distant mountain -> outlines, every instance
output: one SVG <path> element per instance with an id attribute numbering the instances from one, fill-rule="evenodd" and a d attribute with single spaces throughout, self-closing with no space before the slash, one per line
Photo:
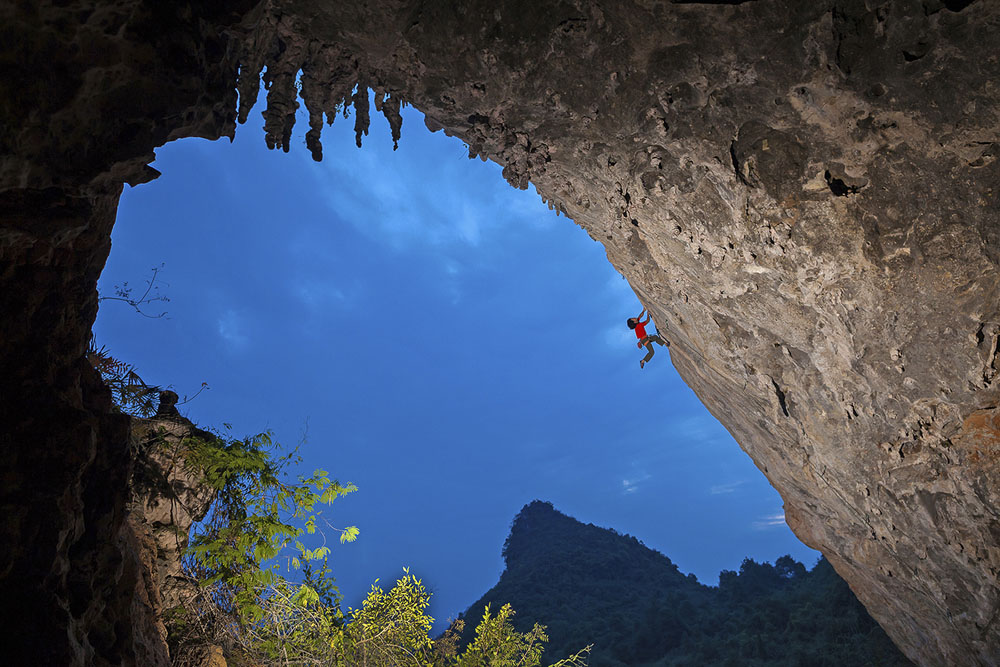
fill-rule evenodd
<path id="1" fill-rule="evenodd" d="M 467 620 L 463 642 L 469 641 L 487 602 L 494 608 L 509 602 L 516 611 L 515 626 L 525 632 L 536 622 L 547 626 L 550 642 L 545 655 L 553 662 L 592 643 L 591 667 L 705 667 L 711 665 L 737 666 L 831 667 L 911 665 L 869 615 L 824 558 L 810 571 L 787 555 L 772 564 L 745 559 L 739 572 L 723 571 L 718 588 L 701 585 L 693 575 L 683 575 L 668 557 L 648 548 L 633 537 L 580 522 L 555 510 L 551 503 L 535 501 L 525 506 L 514 520 L 503 550 L 506 567 L 498 583 L 462 615 Z"/>

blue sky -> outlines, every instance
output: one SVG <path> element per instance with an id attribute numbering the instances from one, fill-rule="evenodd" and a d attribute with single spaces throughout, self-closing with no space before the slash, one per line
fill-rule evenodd
<path id="1" fill-rule="evenodd" d="M 325 162 L 315 164 L 304 147 L 302 118 L 290 154 L 267 150 L 256 112 L 234 141 L 178 140 L 157 151 L 158 181 L 125 190 L 100 290 L 107 295 L 123 280 L 137 287 L 160 264 L 167 319 L 145 319 L 118 302 L 103 302 L 95 329 L 98 342 L 137 366 L 145 381 L 173 387 L 181 396 L 211 387 L 181 409 L 193 422 L 213 428 L 228 422 L 239 435 L 272 429 L 277 439 L 294 446 L 306 433 L 305 463 L 360 488 L 325 512 L 334 525 L 360 527 L 358 542 L 333 548 L 332 565 L 348 604 L 357 603 L 375 578 L 394 580 L 406 565 L 435 593 L 431 611 L 441 626 L 494 584 L 502 569 L 501 548 L 515 512 L 536 497 L 579 519 L 632 534 L 708 584 L 717 584 L 720 569 L 736 569 L 745 556 L 768 561 L 788 553 L 811 566 L 818 555 L 797 541 L 783 521 L 780 496 L 680 379 L 662 347 L 644 371 L 625 319 L 642 309 L 630 287 L 606 260 L 604 249 L 571 221 L 547 210 L 534 190 L 518 191 L 504 183 L 497 165 L 469 159 L 461 141 L 426 131 L 418 111 L 405 109 L 402 142 L 394 153 L 386 124 L 375 118 L 363 149 L 354 148 L 353 122 L 341 119 L 324 131 Z"/>

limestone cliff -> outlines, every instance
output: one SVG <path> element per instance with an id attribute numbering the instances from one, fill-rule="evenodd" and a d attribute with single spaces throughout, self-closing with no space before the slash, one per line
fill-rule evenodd
<path id="1" fill-rule="evenodd" d="M 180 416 L 174 406 L 178 396 L 172 392 L 162 392 L 158 414 L 152 419 L 132 419 L 131 440 L 135 462 L 131 480 L 128 517 L 122 529 L 122 540 L 127 561 L 134 561 L 137 584 L 131 607 L 136 664 L 154 667 L 176 665 L 178 656 L 171 656 L 167 647 L 168 630 L 164 618 L 196 594 L 197 584 L 183 574 L 181 558 L 188 544 L 189 532 L 193 523 L 205 517 L 215 493 L 204 483 L 200 471 L 186 459 L 186 438 L 211 438 Z"/>
<path id="2" fill-rule="evenodd" d="M 744 1 L 574 0 L 436 2 L 427 0 L 220 2 L 80 1 L 0 5 L 5 64 L 0 83 L 0 306 L 13 317 L 0 322 L 4 395 L 19 391 L 2 415 L 10 427 L 3 541 L 19 546 L 0 571 L 6 596 L 40 591 L 40 612 L 71 627 L 64 655 L 127 662 L 101 621 L 118 613 L 108 586 L 80 595 L 104 565 L 124 494 L 120 433 L 81 357 L 120 183 L 155 177 L 145 166 L 154 145 L 183 135 L 218 136 L 232 132 L 238 85 L 240 120 L 245 120 L 263 67 L 268 101 L 264 130 L 269 145 L 287 150 L 299 89 L 311 121 L 307 147 L 320 158 L 322 124 L 351 104 L 360 144 L 370 117 L 365 86 L 398 135 L 400 103 L 412 103 L 428 115 L 428 125 L 462 138 L 472 155 L 499 161 L 513 186 L 535 184 L 542 196 L 600 241 L 671 340 L 675 367 L 783 495 L 788 522 L 802 539 L 823 552 L 909 657 L 925 665 L 994 664 L 1000 661 L 1000 514 L 997 509 L 1000 468 L 1000 273 L 1000 161 L 1000 5 L 990 0 L 748 0 Z M 30 516 L 53 517 L 50 530 L 29 530 Z M 95 487 L 98 469 L 120 482 Z M 50 480 L 44 488 L 27 482 L 36 474 Z"/>

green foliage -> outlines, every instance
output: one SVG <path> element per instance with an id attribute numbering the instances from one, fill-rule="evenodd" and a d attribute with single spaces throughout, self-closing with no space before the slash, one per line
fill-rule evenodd
<path id="1" fill-rule="evenodd" d="M 433 642 L 428 635 L 434 620 L 425 613 L 429 605 L 430 595 L 419 580 L 404 569 L 404 574 L 389 591 L 383 591 L 376 580 L 360 608 L 349 610 L 349 621 L 339 639 L 341 652 L 339 665 L 369 665 L 373 667 L 391 667 L 405 664 L 426 665 L 432 652 Z"/>
<path id="2" fill-rule="evenodd" d="M 412 664 L 418 667 L 537 667 L 548 638 L 538 623 L 527 633 L 518 633 L 509 622 L 515 612 L 506 604 L 494 617 L 486 610 L 472 646 L 460 654 L 457 648 L 464 622 L 459 621 L 436 642 L 429 635 L 434 620 L 425 613 L 431 599 L 422 582 L 407 571 L 385 592 L 376 581 L 360 608 L 341 612 L 341 598 L 329 567 L 325 533 L 318 523 L 340 533 L 340 543 L 353 542 L 359 535 L 358 527 L 335 528 L 321 518 L 322 506 L 357 490 L 353 484 L 341 485 L 322 469 L 287 482 L 289 467 L 301 463 L 297 448 L 284 454 L 268 432 L 239 440 L 199 431 L 171 451 L 171 459 L 179 455 L 214 494 L 206 519 L 193 527 L 183 562 L 185 573 L 199 585 L 178 607 L 164 611 L 172 653 L 182 663 L 208 645 L 223 645 L 230 665 L 276 666 L 383 667 Z M 147 385 L 130 365 L 120 361 L 92 341 L 86 356 L 111 389 L 116 407 L 137 418 L 157 414 L 161 387 Z M 145 292 L 135 300 L 126 284 L 111 298 L 124 301 L 142 314 L 141 305 L 166 298 L 150 297 L 158 274 L 156 268 Z M 560 667 L 585 667 L 590 646 L 556 665 Z M 301 581 L 294 582 L 279 575 L 282 567 L 299 572 Z M 318 535 L 325 539 L 319 547 L 307 547 L 304 535 Z M 167 446 L 162 428 L 152 444 Z"/>
<path id="3" fill-rule="evenodd" d="M 307 533 L 316 533 L 321 507 L 356 490 L 353 484 L 342 485 L 330 478 L 326 470 L 316 470 L 309 476 L 298 476 L 297 482 L 286 481 L 288 467 L 301 461 L 297 449 L 282 455 L 268 432 L 244 439 L 190 438 L 184 441 L 188 462 L 200 470 L 206 483 L 216 492 L 207 520 L 193 533 L 188 549 L 186 566 L 204 586 L 215 586 L 216 602 L 226 611 L 232 612 L 239 623 L 245 626 L 258 622 L 265 616 L 262 603 L 280 582 L 278 572 L 283 565 L 298 569 L 304 564 L 324 562 L 319 571 L 324 571 L 329 547 L 307 548 L 300 538 Z M 351 527 L 340 530 L 342 542 L 356 540 L 358 528 Z"/>
<path id="4" fill-rule="evenodd" d="M 98 347 L 92 338 L 86 353 L 87 360 L 100 374 L 102 379 L 111 391 L 114 405 L 123 413 L 138 417 L 149 417 L 157 411 L 158 399 L 161 388 L 154 385 L 147 385 L 138 374 L 134 366 L 115 358 L 105 346 Z"/>
<path id="5" fill-rule="evenodd" d="M 258 603 L 260 614 L 255 622 L 231 627 L 235 635 L 231 644 L 235 664 L 265 665 L 269 664 L 296 665 L 330 664 L 328 660 L 333 650 L 331 638 L 339 636 L 343 629 L 344 619 L 339 607 L 340 597 L 329 571 L 325 558 L 317 567 L 307 561 L 302 564 L 303 582 L 297 583 L 281 578 L 261 590 Z"/>
<path id="6" fill-rule="evenodd" d="M 359 608 L 341 611 L 341 599 L 328 564 L 328 547 L 309 548 L 303 541 L 305 534 L 323 535 L 320 507 L 357 489 L 351 484 L 339 485 L 323 469 L 287 482 L 287 468 L 300 461 L 296 449 L 284 455 L 266 432 L 243 440 L 220 438 L 188 438 L 182 443 L 188 463 L 197 469 L 216 494 L 207 519 L 193 532 L 185 562 L 188 573 L 201 583 L 200 591 L 171 622 L 175 645 L 182 647 L 216 643 L 224 646 L 231 665 L 277 666 L 386 667 L 409 664 L 420 667 L 537 667 L 547 638 L 541 625 L 521 634 L 509 623 L 514 611 L 506 604 L 495 617 L 487 612 L 478 628 L 476 641 L 462 653 L 457 652 L 457 635 L 462 625 L 435 642 L 428 636 L 434 620 L 425 613 L 431 598 L 421 581 L 407 571 L 388 591 L 375 584 Z M 564 667 L 584 667 L 589 647 L 557 665 Z M 341 542 L 353 541 L 359 535 L 357 527 L 339 529 Z M 300 582 L 280 576 L 282 566 L 300 572 Z"/>
<path id="7" fill-rule="evenodd" d="M 479 618 L 485 606 L 510 602 L 520 613 L 511 622 L 516 629 L 527 633 L 535 623 L 546 623 L 550 651 L 560 655 L 586 643 L 594 643 L 589 662 L 595 667 L 736 665 L 740 667 L 855 666 L 868 665 L 897 666 L 910 665 L 824 559 L 810 571 L 787 555 L 772 564 L 745 559 L 738 572 L 722 572 L 718 588 L 701 585 L 692 575 L 684 575 L 668 558 L 614 531 L 583 524 L 556 511 L 551 504 L 535 501 L 524 508 L 515 520 L 504 547 L 506 569 L 497 585 L 466 611 L 465 618 Z M 461 641 L 472 646 L 474 638 L 466 628 Z"/>
<path id="8" fill-rule="evenodd" d="M 117 358 L 104 346 L 98 347 L 96 340 L 92 337 L 86 352 L 86 359 L 100 375 L 103 381 L 110 390 L 114 409 L 120 412 L 134 417 L 147 418 L 156 414 L 160 406 L 160 396 L 165 388 L 157 385 L 147 384 L 138 373 L 135 366 Z M 184 404 L 195 398 L 208 388 L 208 384 L 203 382 L 199 390 L 189 397 L 179 403 Z"/>
<path id="9" fill-rule="evenodd" d="M 495 616 L 491 616 L 489 604 L 486 606 L 481 621 L 475 630 L 475 639 L 467 648 L 458 663 L 462 667 L 482 667 L 493 664 L 522 664 L 528 667 L 539 666 L 544 643 L 548 641 L 548 637 L 544 632 L 544 628 L 536 623 L 530 631 L 522 634 L 513 629 L 510 620 L 514 613 L 509 604 L 504 604 Z M 522 656 L 523 662 L 515 662 L 515 656 Z"/>
<path id="10" fill-rule="evenodd" d="M 540 664 L 545 644 L 549 639 L 545 632 L 545 628 L 537 623 L 526 633 L 518 633 L 510 622 L 515 613 L 510 604 L 504 604 L 495 615 L 491 615 L 489 605 L 486 606 L 481 620 L 475 631 L 475 638 L 457 660 L 456 667 L 485 667 L 502 666 L 535 667 Z M 586 665 L 586 656 L 592 648 L 588 646 L 577 653 L 555 664 L 554 667 L 574 667 L 578 665 Z"/>

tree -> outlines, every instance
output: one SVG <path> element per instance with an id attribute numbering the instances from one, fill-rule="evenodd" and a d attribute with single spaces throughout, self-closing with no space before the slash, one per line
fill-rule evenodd
<path id="1" fill-rule="evenodd" d="M 411 575 L 407 569 L 404 574 L 388 592 L 382 590 L 377 580 L 360 608 L 349 610 L 349 620 L 338 638 L 341 644 L 342 654 L 339 664 L 369 667 L 393 667 L 405 665 L 420 667 L 427 664 L 432 654 L 433 643 L 429 636 L 433 621 L 425 612 L 429 604 L 430 596 L 420 580 Z"/>
<path id="2" fill-rule="evenodd" d="M 527 633 L 518 633 L 509 622 L 514 612 L 507 604 L 494 616 L 487 610 L 476 632 L 476 640 L 459 655 L 454 630 L 435 642 L 429 635 L 434 620 L 426 614 L 431 593 L 408 571 L 387 591 L 375 582 L 360 608 L 344 611 L 328 562 L 329 549 L 324 545 L 310 549 L 304 543 L 305 535 L 323 536 L 319 523 L 340 533 L 340 542 L 352 542 L 359 534 L 356 527 L 337 529 L 322 519 L 320 508 L 357 489 L 352 484 L 340 485 L 321 469 L 294 482 L 285 481 L 288 466 L 301 461 L 296 449 L 284 455 L 266 432 L 246 439 L 192 438 L 184 441 L 188 459 L 217 493 L 205 522 L 193 533 L 186 560 L 187 572 L 200 583 L 200 594 L 192 598 L 173 623 L 175 643 L 189 645 L 223 644 L 234 665 L 283 666 L 387 667 L 401 665 L 420 667 L 537 667 L 548 637 L 538 623 Z M 560 667 L 583 667 L 589 647 L 556 665 Z M 282 565 L 301 574 L 298 582 L 279 576 Z"/>
<path id="3" fill-rule="evenodd" d="M 407 571 L 387 592 L 375 582 L 360 608 L 341 611 L 341 597 L 328 563 L 329 550 L 320 522 L 340 535 L 341 543 L 354 541 L 360 533 L 356 527 L 336 528 L 321 517 L 322 506 L 357 490 L 353 484 L 342 485 L 320 469 L 288 481 L 289 467 L 302 462 L 297 448 L 284 454 L 269 432 L 241 439 L 196 430 L 199 435 L 182 440 L 178 454 L 214 494 L 206 519 L 193 527 L 184 559 L 184 571 L 198 586 L 176 608 L 165 611 L 173 657 L 196 656 L 202 648 L 222 644 L 231 664 L 259 667 L 280 666 L 383 667 L 412 664 L 416 667 L 538 667 L 548 636 L 538 623 L 527 633 L 518 633 L 509 622 L 515 612 L 507 604 L 493 617 L 487 608 L 472 645 L 457 653 L 461 621 L 436 642 L 429 637 L 434 620 L 426 614 L 430 597 L 422 582 Z M 172 407 L 177 395 L 144 382 L 133 365 L 118 360 L 92 339 L 86 356 L 110 388 L 117 409 L 136 418 L 160 413 L 160 396 Z M 154 269 L 144 292 L 136 298 L 127 283 L 115 287 L 115 295 L 99 298 L 124 302 L 146 317 L 160 318 L 142 311 L 147 303 L 170 300 L 158 293 L 157 277 L 162 266 Z M 555 667 L 584 667 L 589 646 Z M 307 534 L 323 538 L 319 547 L 306 546 Z M 282 567 L 297 574 L 297 581 L 279 575 Z M 153 446 L 166 444 L 162 429 Z"/>
<path id="4" fill-rule="evenodd" d="M 483 617 L 475 631 L 475 639 L 457 659 L 456 667 L 534 667 L 539 666 L 545 643 L 549 642 L 544 627 L 536 623 L 529 632 L 519 633 L 512 627 L 511 620 L 515 613 L 509 604 L 504 604 L 495 615 L 491 615 L 489 604 L 485 608 Z M 586 657 L 592 648 L 588 646 L 574 655 L 555 663 L 552 667 L 570 667 L 586 665 Z"/>
<path id="5" fill-rule="evenodd" d="M 324 655 L 321 646 L 331 631 L 343 625 L 338 593 L 328 568 L 325 535 L 318 527 L 322 520 L 321 507 L 356 490 L 354 484 L 341 485 L 322 469 L 289 482 L 287 467 L 302 462 L 297 448 L 284 454 L 268 432 L 240 440 L 220 436 L 185 439 L 186 459 L 216 493 L 207 518 L 193 531 L 184 562 L 187 573 L 199 583 L 203 592 L 184 610 L 182 628 L 202 628 L 193 641 L 220 643 L 236 654 L 277 658 L 292 653 Z M 360 533 L 355 526 L 339 529 L 326 522 L 326 527 L 340 533 L 341 543 L 353 541 Z M 303 581 L 294 583 L 278 575 L 282 567 L 302 572 Z M 308 548 L 303 541 L 306 534 L 324 537 L 321 546 Z"/>

